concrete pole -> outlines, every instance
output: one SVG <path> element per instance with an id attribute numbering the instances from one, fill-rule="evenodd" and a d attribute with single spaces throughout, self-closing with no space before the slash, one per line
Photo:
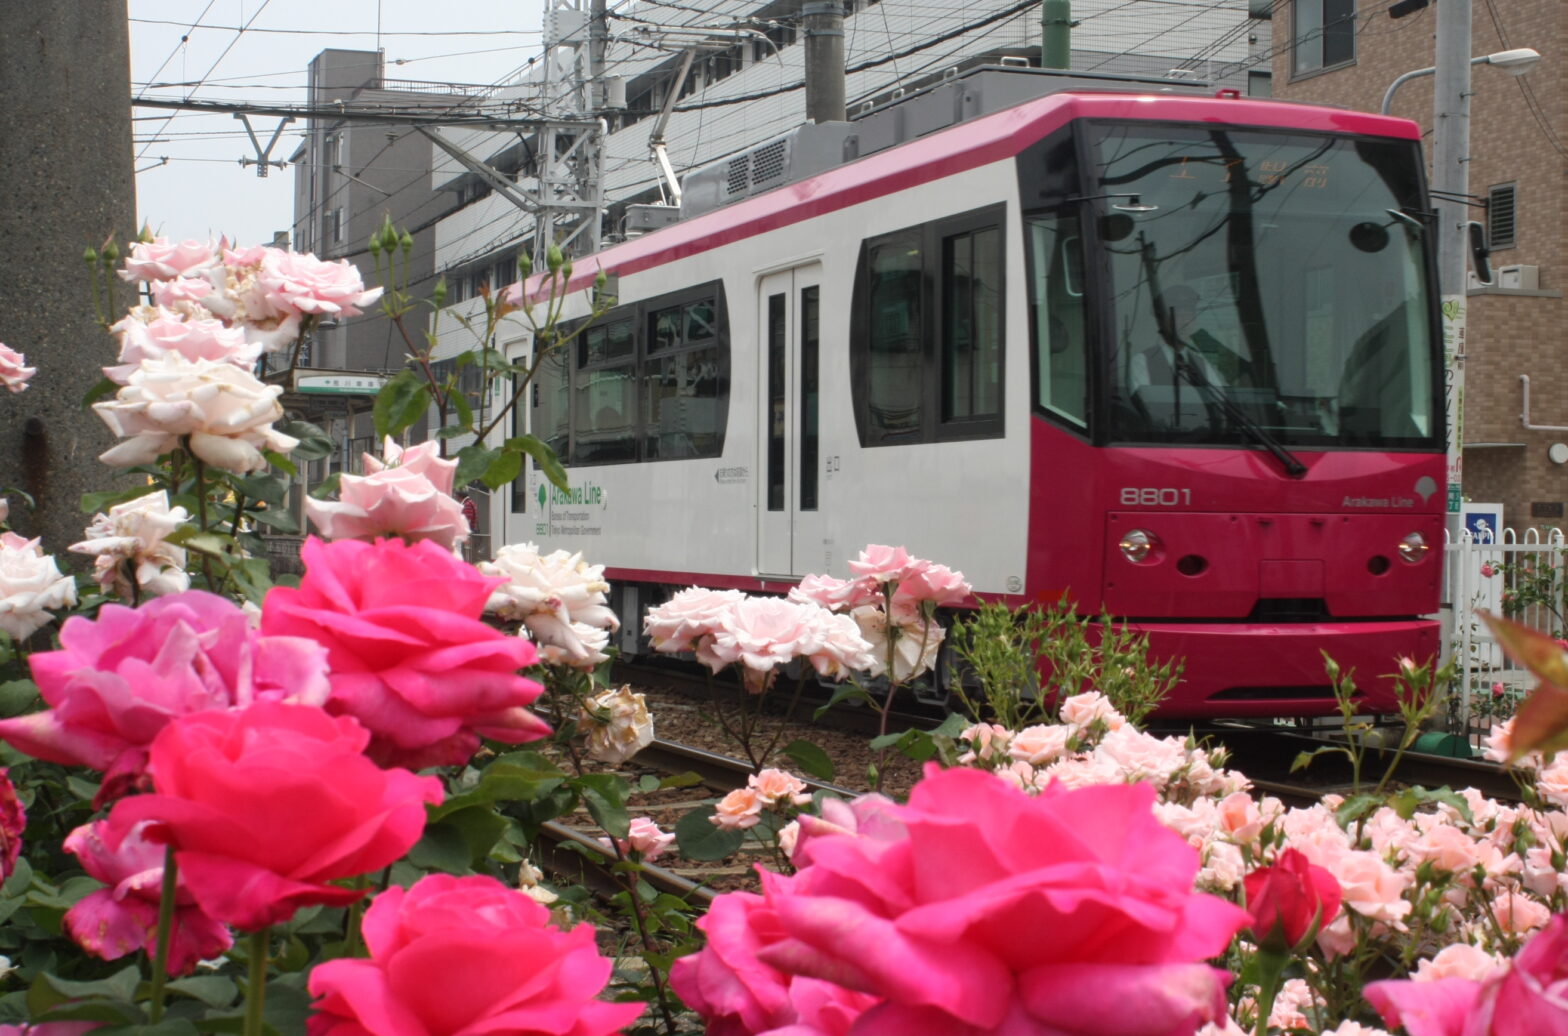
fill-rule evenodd
<path id="1" fill-rule="evenodd" d="M 1041 7 L 1042 37 L 1041 68 L 1070 69 L 1070 36 L 1073 23 L 1071 19 L 1071 0 L 1042 0 Z"/>
<path id="2" fill-rule="evenodd" d="M 1442 302 L 1446 380 L 1445 400 L 1448 419 L 1448 511 L 1458 514 L 1462 497 L 1462 452 L 1466 338 L 1467 238 L 1468 207 L 1458 200 L 1469 194 L 1469 113 L 1471 92 L 1472 0 L 1443 0 L 1436 4 L 1436 44 L 1432 171 L 1432 189 L 1440 193 L 1435 200 L 1438 222 L 1439 283 Z"/>
<path id="3" fill-rule="evenodd" d="M 846 85 L 843 10 L 841 0 L 807 0 L 802 7 L 805 47 L 806 115 L 809 121 L 816 123 L 846 120 Z"/>
<path id="4" fill-rule="evenodd" d="M 81 539 L 86 517 L 79 509 L 83 492 L 113 488 L 115 472 L 95 459 L 115 441 L 102 422 L 80 402 L 116 355 L 111 337 L 95 322 L 84 249 L 101 247 L 111 235 L 123 243 L 135 230 L 127 12 L 125 0 L 74 0 L 70 3 L 0 0 L 0 171 L 5 194 L 0 217 L 0 340 L 24 353 L 38 372 L 25 392 L 0 399 L 0 487 L 20 488 L 36 497 L 38 510 L 30 515 L 18 499 L 11 499 L 10 520 L 19 532 L 44 538 L 44 548 L 67 562 L 66 546 Z M 129 285 L 120 284 L 120 308 L 129 303 Z"/>

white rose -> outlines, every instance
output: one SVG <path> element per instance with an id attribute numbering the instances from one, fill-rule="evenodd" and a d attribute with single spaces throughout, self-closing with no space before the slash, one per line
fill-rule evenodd
<path id="1" fill-rule="evenodd" d="M 44 554 L 38 539 L 28 540 L 15 533 L 0 533 L 0 628 L 17 640 L 25 639 L 52 619 L 47 610 L 73 606 L 76 602 L 75 584 L 72 578 L 61 573 L 53 557 Z"/>
<path id="2" fill-rule="evenodd" d="M 508 581 L 493 591 L 486 609 L 507 621 L 523 621 L 540 646 L 542 656 L 550 663 L 592 667 L 604 661 L 609 632 L 619 628 L 617 617 L 605 602 L 609 585 L 603 578 L 603 567 L 586 563 L 581 555 L 559 550 L 541 557 L 535 545 L 528 543 L 503 546 L 491 562 L 480 562 L 477 567 L 486 575 L 503 577 Z"/>
<path id="3" fill-rule="evenodd" d="M 249 373 L 229 363 L 204 359 L 192 361 L 173 354 L 141 362 L 113 401 L 94 404 L 94 409 L 116 435 L 128 439 L 100 455 L 103 463 L 123 467 L 149 463 L 178 446 L 181 437 L 188 437 L 190 450 L 203 461 L 226 470 L 242 473 L 266 467 L 262 448 L 286 454 L 299 442 L 271 427 L 284 413 L 278 401 L 283 387 L 265 385 Z"/>
<path id="4" fill-rule="evenodd" d="M 170 507 L 167 492 L 160 491 L 111 507 L 109 514 L 96 516 L 86 531 L 86 539 L 69 547 L 72 552 L 96 555 L 96 579 L 103 588 L 125 598 L 133 597 L 131 585 L 125 576 L 124 562 L 134 565 L 134 577 L 140 592 L 155 595 L 178 593 L 189 589 L 190 581 L 185 569 L 187 555 L 184 549 L 165 542 L 165 538 L 190 517 L 183 507 Z"/>
<path id="5" fill-rule="evenodd" d="M 627 685 L 613 691 L 607 690 L 589 699 L 579 718 L 580 727 L 587 732 L 586 753 L 595 760 L 615 765 L 623 763 L 652 742 L 654 736 L 652 719 L 642 694 L 633 692 Z"/>

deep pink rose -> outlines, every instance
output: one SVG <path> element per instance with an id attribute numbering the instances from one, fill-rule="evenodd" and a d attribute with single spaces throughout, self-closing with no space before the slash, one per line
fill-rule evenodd
<path id="1" fill-rule="evenodd" d="M 121 799 L 109 819 L 119 829 L 147 819 L 155 824 L 149 835 L 173 844 L 181 875 L 196 901 L 209 916 L 249 931 L 288 919 L 299 907 L 315 904 L 343 906 L 364 893 L 329 883 L 385 867 L 403 856 L 423 833 L 427 805 L 442 801 L 441 780 L 397 769 L 382 770 L 363 754 L 370 735 L 351 717 L 331 717 L 318 707 L 262 701 L 242 711 L 194 713 L 171 722 L 151 745 L 148 770 L 156 793 Z"/>
<path id="2" fill-rule="evenodd" d="M 756 960 L 783 973 L 820 979 L 882 1000 L 854 1023 L 857 1036 L 942 1032 L 987 1033 L 1046 1031 L 1067 1036 L 1115 1031 L 1122 1036 L 1181 1036 L 1225 1017 L 1224 974 L 1201 962 L 1222 952 L 1249 917 L 1236 905 L 1191 890 L 1198 867 L 1197 852 L 1153 816 L 1154 789 L 1146 785 L 1107 785 L 1065 791 L 1056 784 L 1032 798 L 986 771 L 931 767 L 903 807 L 877 800 L 869 811 L 837 810 L 837 820 L 801 825 L 794 877 L 771 879 L 764 886 L 766 916 L 748 922 Z M 706 967 L 701 955 L 725 955 L 725 937 L 711 930 L 709 947 L 682 971 Z"/>
<path id="3" fill-rule="evenodd" d="M 0 384 L 13 393 L 20 393 L 28 387 L 27 382 L 36 372 L 36 368 L 26 366 L 25 355 L 0 342 Z"/>
<path id="4" fill-rule="evenodd" d="M 1372 982 L 1366 987 L 1365 996 L 1389 1026 L 1402 1026 L 1410 1036 L 1568 1036 L 1568 915 L 1557 915 L 1524 946 L 1508 967 L 1481 981 L 1455 977 L 1429 981 L 1395 980 Z"/>
<path id="5" fill-rule="evenodd" d="M 53 1022 L 10 1024 L 0 1025 L 0 1036 L 79 1036 L 104 1026 L 106 1023 L 94 1021 L 57 1021 Z"/>
<path id="6" fill-rule="evenodd" d="M 112 960 L 144 949 L 150 958 L 154 955 L 166 851 L 165 846 L 146 840 L 146 821 L 123 829 L 102 819 L 74 829 L 64 842 L 64 848 L 76 856 L 89 875 L 110 887 L 89 894 L 68 910 L 63 921 L 72 938 L 87 951 L 105 960 Z M 199 961 L 218 957 L 233 944 L 228 928 L 205 914 L 191 896 L 183 880 L 178 879 L 168 963 L 170 974 L 181 975 L 192 972 Z"/>
<path id="7" fill-rule="evenodd" d="M 1260 944 L 1286 950 L 1298 945 L 1310 934 L 1333 921 L 1339 911 L 1342 895 L 1338 881 L 1329 870 L 1311 864 L 1306 855 L 1295 849 L 1289 848 L 1280 853 L 1275 865 L 1256 869 L 1245 876 L 1246 904 L 1252 918 L 1251 927 Z"/>
<path id="8" fill-rule="evenodd" d="M 54 708 L 0 722 L 0 738 L 37 759 L 101 770 L 105 775 L 98 803 L 125 793 L 138 781 L 145 765 L 147 747 L 172 718 L 193 712 L 242 708 L 264 698 L 320 705 L 329 695 L 325 653 L 312 639 L 259 635 L 251 629 L 245 613 L 228 599 L 198 590 L 160 597 L 136 609 L 110 604 L 102 606 L 95 621 L 78 616 L 67 620 L 60 631 L 61 650 L 31 654 L 29 662 L 43 700 Z"/>
<path id="9" fill-rule="evenodd" d="M 26 823 L 25 811 L 17 796 L 16 790 L 9 778 L 7 769 L 0 767 L 0 884 L 8 879 L 13 872 L 22 846 Z"/>
<path id="10" fill-rule="evenodd" d="M 488 578 L 433 542 L 339 540 L 327 544 L 312 536 L 301 549 L 307 571 L 298 589 L 273 588 L 263 604 L 262 633 L 311 637 L 328 648 L 332 687 L 328 711 L 354 716 L 373 733 L 372 755 L 382 762 L 418 768 L 467 762 L 482 736 L 513 744 L 548 735 L 549 727 L 526 707 L 543 692 L 540 685 L 516 673 L 536 660 L 535 648 L 522 638 L 508 636 L 480 621 L 487 598 L 501 580 Z"/>
<path id="11" fill-rule="evenodd" d="M 394 887 L 376 897 L 363 917 L 362 928 L 370 960 L 337 959 L 320 965 L 310 974 L 309 991 L 319 1000 L 306 1032 L 316 1036 L 610 1036 L 642 1013 L 642 1003 L 606 1003 L 595 999 L 610 977 L 612 962 L 597 952 L 594 928 L 586 924 L 564 931 L 552 926 L 548 909 L 489 877 L 431 875 L 406 890 Z"/>

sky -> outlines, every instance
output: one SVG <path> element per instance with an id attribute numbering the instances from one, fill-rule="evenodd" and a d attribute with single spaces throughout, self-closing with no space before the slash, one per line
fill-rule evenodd
<path id="1" fill-rule="evenodd" d="M 384 50 L 386 78 L 487 84 L 500 81 L 540 51 L 542 0 L 301 0 L 130 0 L 131 75 L 134 96 L 303 104 L 308 63 L 323 48 Z M 133 130 L 139 218 L 165 237 L 183 239 L 225 235 L 238 244 L 270 243 L 274 232 L 291 228 L 293 169 L 272 169 L 266 178 L 257 177 L 256 166 L 240 167 L 240 157 L 256 158 L 242 123 L 228 114 L 177 113 L 162 109 L 135 108 Z M 287 127 L 270 154 L 285 160 L 295 150 L 305 127 L 299 121 Z M 264 145 L 276 126 L 276 119 L 252 116 L 252 123 Z"/>

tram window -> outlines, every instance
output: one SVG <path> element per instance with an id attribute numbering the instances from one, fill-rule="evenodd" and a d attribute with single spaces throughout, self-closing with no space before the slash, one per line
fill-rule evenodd
<path id="1" fill-rule="evenodd" d="M 1001 413 L 1001 313 L 1002 276 L 999 228 L 989 227 L 974 232 L 951 236 L 944 241 L 943 263 L 942 416 L 943 421 L 990 417 Z"/>
<path id="2" fill-rule="evenodd" d="M 1002 436 L 1003 432 L 1002 374 L 1004 369 L 1003 240 L 1000 206 L 887 234 L 864 242 L 855 287 L 852 318 L 855 415 L 862 445 L 887 445 Z"/>
<path id="3" fill-rule="evenodd" d="M 636 459 L 634 369 L 631 363 L 604 369 L 576 372 L 572 408 L 572 461 L 588 463 Z"/>
<path id="4" fill-rule="evenodd" d="M 819 445 L 818 415 L 819 403 L 820 301 L 820 286 L 813 285 L 802 289 L 800 301 L 801 337 L 801 381 L 800 394 L 801 450 L 799 503 L 801 511 L 813 511 L 818 509 L 818 469 Z"/>
<path id="5" fill-rule="evenodd" d="M 1036 371 L 1035 406 L 1077 428 L 1087 428 L 1088 373 L 1086 319 L 1083 291 L 1083 251 L 1077 216 L 1047 214 L 1029 216 L 1026 221 L 1031 335 Z"/>
<path id="6" fill-rule="evenodd" d="M 569 446 L 569 413 L 570 393 L 567 366 L 567 351 L 563 348 L 555 348 L 545 353 L 540 360 L 530 387 L 532 432 L 536 437 L 546 442 L 563 461 L 567 458 Z M 514 434 L 521 434 L 521 429 L 514 429 Z M 520 407 L 514 413 L 522 413 Z"/>
<path id="7" fill-rule="evenodd" d="M 869 322 L 866 360 L 867 408 L 871 437 L 876 440 L 920 432 L 922 423 L 923 371 L 922 315 L 922 233 L 918 230 L 898 232 L 868 246 L 869 289 Z"/>

